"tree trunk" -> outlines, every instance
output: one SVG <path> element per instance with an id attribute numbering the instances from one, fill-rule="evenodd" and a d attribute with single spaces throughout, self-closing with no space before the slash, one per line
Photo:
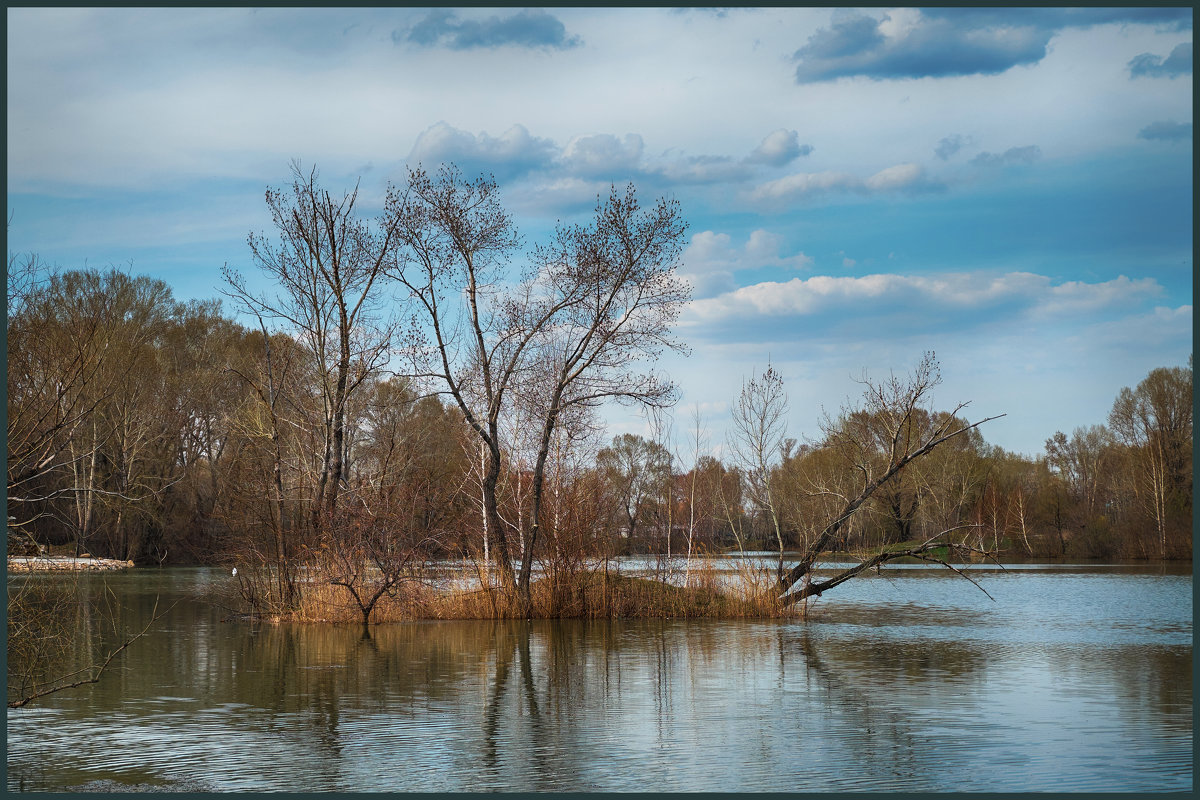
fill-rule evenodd
<path id="1" fill-rule="evenodd" d="M 531 606 L 530 584 L 533 553 L 539 532 L 542 501 L 544 486 L 545 465 L 548 458 L 550 443 L 557 421 L 558 405 L 562 392 L 561 385 L 552 398 L 550 408 L 543 426 L 532 478 L 532 501 L 530 534 L 522 554 L 520 575 L 518 583 L 518 593 L 526 616 L 530 614 Z"/>
<path id="2" fill-rule="evenodd" d="M 486 472 L 483 477 L 482 485 L 484 504 L 484 512 L 486 516 L 485 528 L 490 530 L 496 544 L 496 553 L 502 584 L 507 590 L 516 589 L 516 579 L 512 566 L 510 549 L 498 510 L 497 488 L 500 470 L 500 459 L 498 451 L 493 444 L 489 449 L 489 458 Z"/>
<path id="3" fill-rule="evenodd" d="M 480 446 L 480 475 L 481 497 L 481 513 L 483 533 L 482 539 L 483 549 L 483 587 L 486 591 L 490 588 L 489 526 L 489 519 L 485 494 L 483 487 L 483 477 L 486 471 L 485 452 L 485 446 L 481 441 Z"/>

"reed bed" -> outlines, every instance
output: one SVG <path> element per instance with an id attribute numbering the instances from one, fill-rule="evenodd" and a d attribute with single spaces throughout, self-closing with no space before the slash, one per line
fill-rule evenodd
<path id="1" fill-rule="evenodd" d="M 527 609 L 517 596 L 499 586 L 467 585 L 460 581 L 410 581 L 397 586 L 393 592 L 381 597 L 370 613 L 371 623 L 437 619 L 444 620 L 534 618 L 573 618 L 596 619 L 637 618 L 779 618 L 790 612 L 778 599 L 771 574 L 745 566 L 732 574 L 718 570 L 709 562 L 700 559 L 686 574 L 656 574 L 642 576 L 622 574 L 601 563 L 564 571 L 549 571 L 531 583 L 530 604 Z M 265 622 L 362 623 L 361 609 L 345 587 L 316 579 L 298 582 L 292 608 L 259 606 L 254 616 Z"/>

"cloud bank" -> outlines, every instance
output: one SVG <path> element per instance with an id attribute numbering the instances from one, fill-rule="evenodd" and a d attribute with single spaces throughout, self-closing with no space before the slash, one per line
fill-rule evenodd
<path id="1" fill-rule="evenodd" d="M 800 143 L 796 130 L 780 129 L 767 134 L 751 153 L 740 159 L 726 155 L 684 155 L 647 159 L 643 136 L 630 132 L 621 137 L 606 133 L 577 135 L 560 148 L 553 140 L 533 136 L 524 125 L 515 124 L 497 137 L 485 132 L 475 134 L 440 121 L 419 134 L 407 160 L 410 165 L 421 163 L 428 167 L 444 162 L 453 162 L 466 172 L 489 172 L 502 181 L 538 173 L 548 180 L 561 182 L 571 179 L 602 181 L 649 180 L 654 183 L 673 185 L 694 185 L 743 182 L 751 179 L 761 170 L 783 166 L 812 152 L 813 146 Z"/>
<path id="2" fill-rule="evenodd" d="M 477 135 L 454 128 L 443 121 L 437 123 L 419 135 L 408 158 L 410 164 L 420 163 L 430 168 L 441 162 L 453 162 L 466 173 L 489 172 L 499 180 L 508 180 L 544 167 L 551 162 L 557 149 L 551 141 L 532 136 L 523 125 L 514 125 L 498 137 L 493 137 L 484 132 Z"/>
<path id="3" fill-rule="evenodd" d="M 1050 40 L 1063 28 L 1085 28 L 1102 24 L 1150 24 L 1180 30 L 1190 29 L 1192 22 L 1190 8 L 1045 9 L 987 9 L 937 8 L 917 10 L 895 9 L 877 18 L 860 13 L 837 11 L 829 27 L 818 29 L 793 55 L 797 83 L 814 83 L 859 76 L 875 80 L 908 79 L 1000 74 L 1015 67 L 1036 64 L 1046 57 Z M 1134 76 L 1191 73 L 1191 45 L 1163 60 L 1146 53 L 1129 63 Z"/>
<path id="4" fill-rule="evenodd" d="M 864 76 L 873 80 L 957 76 L 977 74 L 998 74 L 1018 65 L 1033 64 L 1045 57 L 1047 44 L 1054 31 L 1028 26 L 964 26 L 946 18 L 919 17 L 907 26 L 885 32 L 890 15 L 878 20 L 868 16 L 854 16 L 818 30 L 792 56 L 797 63 L 795 77 L 798 83 L 814 83 L 846 77 Z"/>
<path id="5" fill-rule="evenodd" d="M 809 198 L 839 193 L 866 195 L 888 192 L 919 192 L 941 190 L 941 185 L 929 179 L 920 165 L 913 163 L 903 163 L 886 168 L 864 179 L 848 173 L 837 171 L 827 171 L 816 173 L 796 173 L 763 183 L 755 187 L 750 194 L 751 201 L 770 204 L 789 203 Z"/>
<path id="6" fill-rule="evenodd" d="M 922 320 L 921 329 L 944 327 L 949 330 L 962 330 L 1002 318 L 1011 321 L 1014 317 L 1057 318 L 1067 315 L 1093 315 L 1108 309 L 1126 309 L 1139 302 L 1160 296 L 1164 289 L 1152 278 L 1133 279 L 1123 276 L 1096 284 L 1078 281 L 1055 282 L 1049 277 L 1022 271 L 993 275 L 975 272 L 928 275 L 875 274 L 857 277 L 821 275 L 779 282 L 769 281 L 738 288 L 720 295 L 691 301 L 684 322 L 712 332 L 723 330 L 723 324 L 747 325 L 756 320 L 775 329 L 783 318 L 835 318 L 842 324 L 874 326 L 885 320 L 899 317 Z"/>

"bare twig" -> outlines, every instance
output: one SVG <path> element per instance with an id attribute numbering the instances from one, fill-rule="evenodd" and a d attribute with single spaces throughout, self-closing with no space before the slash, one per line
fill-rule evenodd
<path id="1" fill-rule="evenodd" d="M 120 646 L 110 652 L 98 668 L 94 664 L 72 673 L 35 685 L 43 687 L 19 699 L 6 702 L 9 708 L 21 708 L 31 701 L 51 694 L 89 684 L 97 683 L 115 658 L 136 641 L 149 633 L 151 627 L 178 604 L 178 600 L 162 611 L 158 612 L 158 598 L 156 598 L 151 619 L 141 631 L 122 642 Z M 62 685 L 52 685 L 93 669 L 97 670 L 89 678 Z"/>

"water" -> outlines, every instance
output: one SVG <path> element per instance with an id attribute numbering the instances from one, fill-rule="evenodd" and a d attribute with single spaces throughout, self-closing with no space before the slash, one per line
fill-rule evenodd
<path id="1" fill-rule="evenodd" d="M 8 713 L 8 790 L 175 789 L 225 791 L 1023 791 L 1190 790 L 1192 786 L 1192 580 L 1187 568 L 1022 565 L 1009 571 L 972 572 L 995 600 L 945 571 L 889 570 L 842 585 L 812 605 L 810 621 L 426 622 L 375 626 L 365 640 L 358 626 L 276 626 L 220 622 L 228 611 L 192 600 L 181 604 L 119 659 L 98 684 L 54 695 Z M 103 579 L 125 605 L 129 628 L 145 624 L 156 597 L 188 596 L 229 579 L 221 570 L 180 569 L 86 578 L 93 588 Z"/>

